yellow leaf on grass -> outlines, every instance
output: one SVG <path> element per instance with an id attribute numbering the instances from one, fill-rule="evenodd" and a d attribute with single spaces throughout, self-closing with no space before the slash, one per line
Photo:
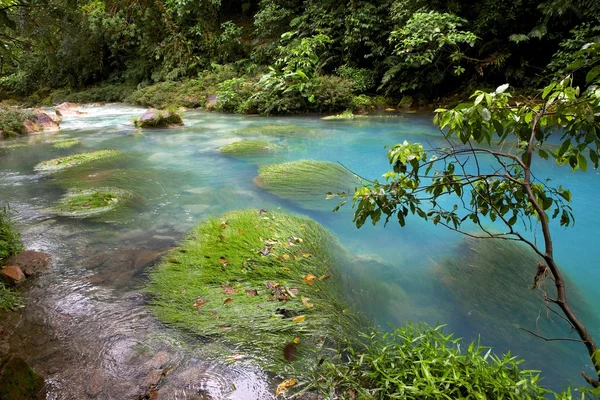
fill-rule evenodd
<path id="1" fill-rule="evenodd" d="M 289 261 L 290 260 L 290 256 L 287 254 L 283 254 L 282 257 L 285 261 Z"/>
<path id="2" fill-rule="evenodd" d="M 317 277 L 314 275 L 310 273 L 309 273 L 305 275 L 303 279 L 306 283 L 312 286 L 314 283 L 314 281 Z"/>
<path id="3" fill-rule="evenodd" d="M 292 319 L 292 323 L 293 322 L 297 323 L 305 321 L 306 317 L 303 315 L 295 317 Z"/>
<path id="4" fill-rule="evenodd" d="M 313 307 L 313 304 L 311 303 L 309 303 L 309 298 L 302 296 L 301 297 L 302 302 L 305 307 L 309 308 Z"/>
<path id="5" fill-rule="evenodd" d="M 285 380 L 278 385 L 276 391 L 276 396 L 284 392 L 289 388 L 295 385 L 296 385 L 297 381 L 296 379 L 292 378 Z"/>
<path id="6" fill-rule="evenodd" d="M 299 337 L 295 337 L 297 338 L 294 338 L 293 343 L 298 344 L 302 341 L 301 340 Z"/>

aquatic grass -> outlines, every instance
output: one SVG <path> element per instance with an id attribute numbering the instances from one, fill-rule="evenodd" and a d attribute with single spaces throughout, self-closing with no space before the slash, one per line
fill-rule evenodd
<path id="1" fill-rule="evenodd" d="M 23 250 L 24 248 L 21 239 L 20 233 L 15 228 L 10 207 L 7 205 L 0 207 L 0 261 Z"/>
<path id="2" fill-rule="evenodd" d="M 73 147 L 81 144 L 81 141 L 77 139 L 67 139 L 63 140 L 60 140 L 53 143 L 53 148 L 58 149 L 69 149 Z"/>
<path id="3" fill-rule="evenodd" d="M 14 311 L 23 305 L 23 301 L 20 294 L 15 290 L 11 288 L 5 287 L 4 283 L 0 282 L 0 311 Z"/>
<path id="4" fill-rule="evenodd" d="M 203 337 L 221 338 L 246 356 L 254 357 L 267 369 L 279 372 L 288 367 L 297 366 L 284 359 L 284 348 L 292 345 L 296 357 L 311 361 L 317 360 L 306 356 L 319 346 L 351 335 L 358 324 L 358 318 L 347 307 L 342 289 L 343 279 L 337 267 L 345 255 L 337 240 L 325 229 L 309 218 L 276 212 L 246 210 L 228 213 L 201 223 L 179 247 L 166 256 L 160 264 L 150 272 L 150 280 L 147 289 L 153 295 L 150 306 L 154 314 L 165 323 L 179 327 Z"/>
<path id="5" fill-rule="evenodd" d="M 302 126 L 294 125 L 275 125 L 251 126 L 253 125 L 235 130 L 233 134 L 244 136 L 309 136 L 317 134 L 319 131 Z"/>
<path id="6" fill-rule="evenodd" d="M 281 198 L 295 202 L 308 209 L 334 208 L 325 201 L 328 192 L 336 193 L 346 191 L 352 192 L 359 182 L 353 174 L 341 166 L 331 162 L 308 160 L 300 160 L 285 163 L 266 165 L 259 168 L 258 177 L 254 180 L 257 185 Z"/>
<path id="7" fill-rule="evenodd" d="M 233 156 L 259 155 L 264 154 L 268 154 L 280 150 L 281 146 L 271 143 L 265 141 L 257 140 L 243 140 L 228 144 L 220 148 L 219 150 L 221 153 Z"/>
<path id="8" fill-rule="evenodd" d="M 63 157 L 53 159 L 39 163 L 33 168 L 37 171 L 44 171 L 51 172 L 78 166 L 89 163 L 102 160 L 105 161 L 110 159 L 114 159 L 122 155 L 121 152 L 114 150 L 101 150 L 97 151 L 80 153 Z"/>
<path id="9" fill-rule="evenodd" d="M 65 194 L 54 208 L 54 212 L 58 215 L 71 217 L 84 218 L 112 211 L 125 205 L 133 196 L 132 192 L 117 188 L 104 187 L 100 188 L 84 190 L 72 189 Z"/>
<path id="10" fill-rule="evenodd" d="M 321 119 L 324 120 L 348 120 L 363 119 L 368 118 L 368 116 L 361 114 L 355 114 L 350 110 L 346 110 L 340 114 L 322 117 Z"/>

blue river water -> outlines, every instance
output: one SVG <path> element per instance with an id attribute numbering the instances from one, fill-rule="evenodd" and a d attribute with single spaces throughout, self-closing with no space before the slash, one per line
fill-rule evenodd
<path id="1" fill-rule="evenodd" d="M 345 272 L 355 280 L 349 290 L 355 309 L 368 315 L 380 326 L 420 321 L 447 324 L 446 330 L 471 341 L 486 330 L 469 320 L 471 313 L 469 302 L 457 303 L 436 277 L 434 266 L 442 266 L 464 239 L 461 235 L 412 217 L 403 229 L 394 221 L 356 228 L 352 222 L 352 209 L 347 205 L 337 212 L 330 212 L 340 200 L 325 200 L 319 209 L 305 209 L 297 203 L 282 200 L 256 186 L 253 181 L 260 165 L 303 159 L 338 162 L 364 178 L 376 179 L 389 169 L 385 147 L 406 140 L 423 142 L 428 148 L 447 144 L 427 114 L 410 114 L 345 121 L 326 121 L 317 116 L 289 117 L 283 118 L 227 115 L 193 111 L 185 112 L 185 127 L 163 130 L 137 131 L 131 120 L 145 111 L 140 108 L 116 104 L 82 108 L 85 114 L 65 118 L 59 133 L 38 135 L 0 143 L 0 203 L 8 202 L 14 211 L 27 246 L 52 253 L 54 264 L 52 271 L 42 276 L 34 287 L 26 313 L 30 326 L 17 332 L 25 337 L 44 331 L 53 338 L 41 344 L 24 339 L 13 345 L 19 352 L 28 353 L 33 366 L 47 375 L 53 398 L 117 398 L 124 393 L 134 393 L 144 386 L 144 367 L 153 368 L 157 354 L 170 359 L 177 367 L 164 398 L 187 398 L 184 393 L 207 393 L 214 398 L 268 398 L 273 388 L 267 377 L 249 367 L 236 369 L 204 361 L 207 346 L 167 329 L 147 315 L 140 292 L 145 280 L 145 258 L 172 247 L 203 219 L 240 208 L 284 209 L 310 216 L 332 231 L 357 262 Z M 52 175 L 33 171 L 36 163 L 63 155 L 100 149 L 114 149 L 125 153 L 126 159 L 106 167 L 126 170 L 124 185 L 146 199 L 130 212 L 101 220 L 71 219 L 54 215 L 50 209 L 66 190 L 55 183 Z M 572 190 L 575 226 L 564 229 L 553 223 L 556 256 L 564 270 L 591 305 L 596 301 L 600 279 L 598 238 L 600 183 L 597 171 L 573 172 L 567 167 L 558 167 L 550 161 L 536 160 L 536 174 Z M 544 383 L 557 390 L 566 385 L 583 386 L 579 371 L 589 363 L 583 345 L 539 342 L 533 347 L 508 347 L 509 338 L 493 337 L 488 330 L 481 343 L 495 345 L 494 350 L 524 357 L 528 368 L 543 370 Z M 284 148 L 278 153 L 237 159 L 220 153 L 219 148 L 229 143 L 246 138 L 269 140 Z M 290 134 L 244 133 L 244 128 L 276 125 L 294 126 Z M 81 144 L 65 151 L 51 147 L 54 140 L 76 138 Z M 516 326 L 513 335 L 529 335 L 516 327 L 529 321 L 506 321 Z M 569 359 L 551 357 L 560 348 Z M 25 147 L 2 148 L 17 143 L 28 143 Z M 192 373 L 196 387 L 185 380 Z M 527 291 L 532 282 L 525 282 L 522 289 Z M 533 327 L 538 314 L 533 314 L 530 322 Z M 600 312 L 593 308 L 594 317 L 600 319 Z M 489 317 L 494 318 L 495 310 L 489 309 Z"/>

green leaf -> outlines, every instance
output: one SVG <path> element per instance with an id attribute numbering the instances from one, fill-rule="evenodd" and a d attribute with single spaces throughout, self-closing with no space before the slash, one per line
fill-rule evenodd
<path id="1" fill-rule="evenodd" d="M 507 83 L 502 85 L 498 87 L 497 86 L 496 93 L 499 94 L 503 93 L 509 88 L 509 84 Z"/>
<path id="2" fill-rule="evenodd" d="M 539 155 L 542 159 L 547 160 L 548 158 L 549 157 L 547 152 L 541 149 L 539 149 L 538 152 Z"/>
<path id="3" fill-rule="evenodd" d="M 585 172 L 587 171 L 587 160 L 582 154 L 578 154 L 577 157 L 578 165 L 581 170 Z"/>
<path id="4" fill-rule="evenodd" d="M 594 81 L 595 78 L 599 75 L 600 75 L 600 65 L 598 65 L 596 66 L 590 70 L 586 76 L 586 83 L 589 84 Z"/>

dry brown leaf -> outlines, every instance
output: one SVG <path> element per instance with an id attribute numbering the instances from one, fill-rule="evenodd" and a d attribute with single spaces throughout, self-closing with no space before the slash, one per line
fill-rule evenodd
<path id="1" fill-rule="evenodd" d="M 179 262 L 178 260 L 174 258 L 172 258 L 168 259 L 168 261 L 169 263 L 180 264 L 180 260 Z"/>
<path id="2" fill-rule="evenodd" d="M 225 294 L 232 295 L 237 293 L 237 289 L 236 289 L 229 285 L 225 286 L 222 286 L 222 293 Z"/>
<path id="3" fill-rule="evenodd" d="M 219 262 L 225 266 L 228 266 L 228 262 L 224 257 L 220 257 L 219 260 Z"/>
<path id="4" fill-rule="evenodd" d="M 312 308 L 313 306 L 313 304 L 309 303 L 309 298 L 302 296 L 301 295 L 301 299 L 304 306 L 308 308 Z"/>
<path id="5" fill-rule="evenodd" d="M 295 361 L 296 357 L 296 344 L 294 343 L 289 343 L 284 347 L 283 351 L 284 355 L 284 359 L 290 362 L 291 362 Z"/>
<path id="6" fill-rule="evenodd" d="M 249 296 L 257 296 L 258 294 L 256 289 L 246 289 L 245 292 L 246 295 Z"/>
<path id="7" fill-rule="evenodd" d="M 297 323 L 302 322 L 306 320 L 306 316 L 302 315 L 295 317 L 292 319 L 292 323 L 293 322 Z"/>
<path id="8" fill-rule="evenodd" d="M 223 220 L 220 226 L 221 229 L 223 229 L 227 228 L 228 224 L 228 222 L 226 219 L 224 222 Z"/>
<path id="9" fill-rule="evenodd" d="M 202 307 L 207 303 L 203 300 L 199 300 L 194 303 L 194 307 Z"/>
<path id="10" fill-rule="evenodd" d="M 285 380 L 278 385 L 276 391 L 276 396 L 284 392 L 289 388 L 295 385 L 296 385 L 297 381 L 296 379 L 292 378 Z"/>
<path id="11" fill-rule="evenodd" d="M 228 304 L 232 303 L 233 301 L 233 299 L 232 298 L 228 298 L 224 300 L 223 304 L 227 305 Z"/>
<path id="12" fill-rule="evenodd" d="M 312 286 L 314 283 L 315 278 L 316 280 L 316 276 L 310 273 L 309 273 L 305 275 L 303 279 L 306 283 Z"/>

